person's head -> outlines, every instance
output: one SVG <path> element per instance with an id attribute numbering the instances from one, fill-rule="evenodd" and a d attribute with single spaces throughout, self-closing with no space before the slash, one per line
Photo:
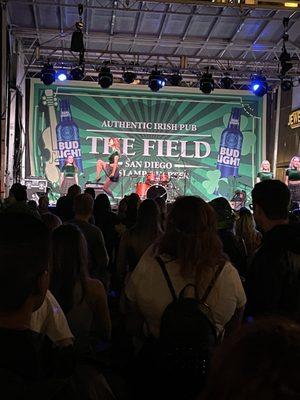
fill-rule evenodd
<path id="1" fill-rule="evenodd" d="M 239 210 L 235 226 L 235 230 L 236 236 L 239 240 L 243 240 L 248 250 L 249 250 L 255 247 L 257 242 L 257 232 L 255 226 L 255 222 L 252 214 L 250 210 L 244 207 Z"/>
<path id="2" fill-rule="evenodd" d="M 206 390 L 197 399 L 202 400 L 248 400 L 252 399 L 261 400 L 295 400 L 299 398 L 300 354 L 300 325 L 291 321 L 279 319 L 265 319 L 244 327 L 236 335 L 226 339 L 216 351 L 213 358 Z"/>
<path id="3" fill-rule="evenodd" d="M 267 160 L 263 160 L 260 167 L 260 170 L 266 172 L 270 172 L 270 162 Z"/>
<path id="4" fill-rule="evenodd" d="M 288 187 L 282 182 L 278 180 L 266 180 L 259 183 L 257 183 L 252 191 L 253 212 L 256 223 L 262 230 L 266 231 L 279 224 L 283 223 L 287 223 L 288 217 L 288 212 L 290 201 L 290 193 Z"/>
<path id="5" fill-rule="evenodd" d="M 21 190 L 22 190 L 23 185 L 20 183 L 14 183 L 11 187 L 9 191 L 9 196 L 15 197 L 15 193 Z"/>
<path id="6" fill-rule="evenodd" d="M 84 293 L 85 290 L 85 285 L 87 274 L 87 253 L 88 255 L 86 240 L 78 227 L 72 224 L 63 224 L 53 231 L 53 248 L 51 260 L 50 289 L 66 313 L 73 307 L 73 291 L 76 283 L 80 283 Z"/>
<path id="7" fill-rule="evenodd" d="M 181 266 L 182 275 L 188 275 L 195 271 L 199 277 L 204 269 L 213 268 L 217 265 L 225 262 L 226 258 L 223 253 L 223 249 L 222 244 L 217 233 L 216 215 L 212 207 L 199 197 L 191 196 L 176 198 L 168 214 L 164 233 L 159 241 L 158 248 L 160 255 L 165 253 L 178 260 Z"/>
<path id="8" fill-rule="evenodd" d="M 52 231 L 62 224 L 62 222 L 60 218 L 51 212 L 41 213 L 41 217 L 43 221 L 50 231 Z"/>
<path id="9" fill-rule="evenodd" d="M 300 157 L 298 156 L 293 156 L 291 160 L 290 161 L 289 168 L 292 169 L 299 169 L 300 167 Z"/>
<path id="10" fill-rule="evenodd" d="M 49 200 L 48 196 L 44 195 L 39 198 L 39 209 L 40 213 L 41 211 L 44 212 L 48 212 Z"/>
<path id="11" fill-rule="evenodd" d="M 92 216 L 93 212 L 94 201 L 92 197 L 88 194 L 79 194 L 74 198 L 74 202 L 73 206 L 75 215 L 75 217 L 83 217 L 87 219 L 88 219 Z"/>
<path id="12" fill-rule="evenodd" d="M 218 229 L 233 229 L 234 223 L 236 218 L 233 210 L 232 209 L 228 200 L 223 197 L 219 197 L 214 199 L 209 203 L 215 211 L 217 219 L 217 225 Z"/>
<path id="13" fill-rule="evenodd" d="M 29 200 L 27 203 L 28 207 L 32 210 L 37 211 L 38 207 L 36 201 L 34 200 Z"/>
<path id="14" fill-rule="evenodd" d="M 128 218 L 133 220 L 136 219 L 137 213 L 138 208 L 140 203 L 140 199 L 137 193 L 132 193 L 128 196 L 127 201 L 127 208 L 126 213 Z"/>
<path id="15" fill-rule="evenodd" d="M 84 193 L 89 194 L 91 197 L 92 195 L 93 200 L 95 200 L 96 194 L 94 188 L 86 188 L 84 191 Z"/>
<path id="16" fill-rule="evenodd" d="M 71 186 L 68 189 L 67 196 L 72 197 L 74 197 L 81 193 L 81 187 L 75 184 Z"/>
<path id="17" fill-rule="evenodd" d="M 34 311 L 40 307 L 44 299 L 48 286 L 48 275 L 49 237 L 49 232 L 44 223 L 36 218 L 26 214 L 0 214 L 0 315 L 8 315 L 20 312 L 25 308 L 30 312 Z"/>
<path id="18" fill-rule="evenodd" d="M 124 216 L 126 213 L 127 209 L 127 205 L 128 197 L 126 196 L 119 202 L 118 209 L 118 215 Z"/>
<path id="19" fill-rule="evenodd" d="M 110 212 L 111 212 L 111 205 L 108 197 L 107 194 L 103 193 L 100 193 L 96 198 L 94 204 L 94 214 L 97 219 L 97 217 L 101 218 L 101 216 L 102 216 Z"/>
<path id="20" fill-rule="evenodd" d="M 110 139 L 109 137 L 109 142 L 108 142 L 110 147 L 114 148 L 118 150 L 120 150 L 120 140 L 119 138 L 111 137 Z"/>
<path id="21" fill-rule="evenodd" d="M 160 212 L 158 206 L 154 200 L 148 199 L 141 202 L 137 214 L 137 218 L 135 227 L 140 231 L 149 232 L 156 234 L 160 231 Z"/>
<path id="22" fill-rule="evenodd" d="M 73 164 L 74 162 L 74 157 L 72 155 L 68 155 L 65 161 L 66 164 Z"/>
<path id="23" fill-rule="evenodd" d="M 19 202 L 26 202 L 27 200 L 27 188 L 25 185 L 17 184 L 13 191 L 13 195 L 16 201 Z"/>

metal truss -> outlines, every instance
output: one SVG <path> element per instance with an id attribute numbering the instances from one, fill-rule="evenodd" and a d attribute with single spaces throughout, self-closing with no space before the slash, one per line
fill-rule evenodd
<path id="1" fill-rule="evenodd" d="M 85 62 L 87 75 L 93 77 L 97 68 L 105 61 L 119 74 L 123 68 L 135 68 L 141 76 L 156 64 L 166 71 L 178 70 L 184 56 L 187 60 L 187 65 L 180 71 L 188 77 L 199 75 L 203 68 L 210 67 L 214 75 L 221 76 L 226 70 L 242 82 L 253 74 L 261 72 L 274 82 L 278 81 L 278 65 L 282 47 L 282 40 L 264 39 L 264 34 L 269 28 L 271 23 L 282 21 L 283 15 L 289 17 L 289 31 L 300 22 L 300 10 L 289 10 L 283 7 L 283 2 L 264 0 L 264 4 L 258 0 L 255 5 L 246 5 L 244 0 L 220 1 L 166 1 L 153 2 L 124 0 L 94 0 L 85 2 L 84 17 Z M 35 74 L 42 63 L 48 58 L 54 63 L 69 66 L 76 64 L 78 56 L 70 51 L 70 38 L 75 25 L 66 27 L 66 13 L 72 11 L 75 24 L 77 3 L 68 3 L 64 0 L 56 0 L 52 2 L 45 0 L 10 0 L 5 3 L 17 6 L 21 3 L 31 8 L 34 22 L 33 27 L 14 26 L 12 19 L 11 33 L 16 40 L 21 42 L 29 72 Z M 37 8 L 50 5 L 58 8 L 59 30 L 45 28 L 39 19 Z M 286 46 L 293 59 L 293 69 L 288 73 L 292 77 L 300 76 L 300 43 L 289 40 Z M 170 18 L 177 15 L 185 17 L 185 25 L 179 36 L 164 34 Z M 241 40 L 238 35 L 248 21 L 259 22 L 260 25 L 253 40 Z M 201 28 L 197 37 L 188 34 L 196 17 L 205 17 L 210 25 L 205 35 L 201 36 Z M 159 27 L 154 36 L 143 32 L 143 16 L 149 14 L 159 19 Z M 105 31 L 100 28 L 91 32 L 91 22 L 96 18 L 95 12 L 106 11 L 110 29 Z M 233 21 L 236 27 L 230 39 L 215 38 L 214 32 L 227 21 Z M 135 16 L 133 26 L 121 33 L 116 28 L 117 21 L 125 15 Z M 31 55 L 38 43 L 41 57 L 37 59 Z M 190 83 L 195 82 L 191 77 Z"/>

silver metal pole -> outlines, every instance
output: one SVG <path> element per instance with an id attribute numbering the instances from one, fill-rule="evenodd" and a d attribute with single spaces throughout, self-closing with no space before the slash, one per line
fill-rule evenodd
<path id="1" fill-rule="evenodd" d="M 281 99 L 281 86 L 279 86 L 277 92 L 277 98 L 276 117 L 275 132 L 274 139 L 274 143 L 273 162 L 273 166 L 272 171 L 273 169 L 274 178 L 276 178 L 277 159 L 278 153 L 278 143 L 279 135 L 280 119 Z"/>

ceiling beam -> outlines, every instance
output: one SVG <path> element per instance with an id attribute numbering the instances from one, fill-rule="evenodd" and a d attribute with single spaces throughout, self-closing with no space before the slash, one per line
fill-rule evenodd
<path id="1" fill-rule="evenodd" d="M 194 2 L 190 0 L 181 2 L 191 7 L 190 11 L 179 10 L 175 10 L 171 9 L 167 14 L 174 15 L 193 15 L 193 5 L 205 5 L 214 8 L 236 8 L 245 10 L 248 9 L 255 9 L 260 7 L 246 5 L 226 3 L 213 2 L 209 1 L 200 1 Z M 133 4 L 137 7 L 128 7 L 123 5 L 119 2 L 117 7 L 115 8 L 109 4 L 104 6 L 102 5 L 92 5 L 86 4 L 83 6 L 87 9 L 98 10 L 100 11 L 103 10 L 109 11 L 116 10 L 120 10 L 125 13 L 130 12 L 139 11 L 139 5 L 140 1 L 138 1 Z M 8 0 L 12 4 L 33 5 L 35 0 Z M 271 18 L 267 16 L 263 16 L 241 17 L 238 18 L 248 18 L 256 20 L 271 20 Z M 161 10 L 152 9 L 149 7 L 143 9 L 143 13 L 152 13 L 162 14 Z M 77 3 L 61 3 L 60 6 L 67 8 L 76 8 L 78 7 Z M 40 1 L 36 0 L 38 5 L 41 6 L 45 5 L 52 6 L 56 6 L 50 1 Z M 194 14 L 194 16 L 204 16 L 213 18 L 214 14 L 202 12 Z M 288 12 L 295 13 L 295 9 L 290 9 L 285 7 L 283 8 L 277 8 Z M 232 15 L 223 14 L 220 18 L 225 19 L 232 18 Z M 265 7 L 266 10 L 276 9 L 276 7 L 272 7 L 270 2 L 270 6 Z M 168 1 L 160 1 L 157 3 L 177 3 L 175 0 L 174 2 Z M 282 21 L 282 18 L 278 17 L 273 20 L 277 20 Z M 293 16 L 291 20 L 295 19 Z M 151 0 L 154 2 L 156 0 Z"/>

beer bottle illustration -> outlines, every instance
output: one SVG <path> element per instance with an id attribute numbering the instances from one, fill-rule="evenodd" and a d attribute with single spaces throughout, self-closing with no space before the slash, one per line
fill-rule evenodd
<path id="1" fill-rule="evenodd" d="M 227 128 L 222 132 L 217 162 L 217 168 L 221 173 L 221 178 L 230 176 L 237 177 L 239 168 L 242 148 L 243 139 L 243 135 L 240 130 L 241 108 L 232 108 L 231 114 Z"/>
<path id="2" fill-rule="evenodd" d="M 63 98 L 60 102 L 60 121 L 56 128 L 57 141 L 59 162 L 59 167 L 62 168 L 68 155 L 72 155 L 74 158 L 77 166 L 80 171 L 83 171 L 82 158 L 80 143 L 79 129 L 76 123 L 72 118 L 71 110 L 69 100 Z"/>

